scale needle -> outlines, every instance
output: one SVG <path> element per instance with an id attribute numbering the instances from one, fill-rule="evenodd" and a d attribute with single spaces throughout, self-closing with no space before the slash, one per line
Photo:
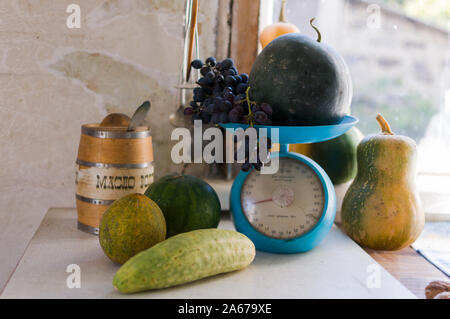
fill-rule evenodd
<path id="1" fill-rule="evenodd" d="M 252 203 L 253 205 L 261 203 L 269 202 L 272 201 L 272 198 L 268 199 L 262 200 L 255 202 Z"/>

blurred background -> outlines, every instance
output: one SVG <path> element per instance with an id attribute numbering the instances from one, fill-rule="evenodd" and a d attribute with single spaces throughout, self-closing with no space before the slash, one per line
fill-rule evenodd
<path id="1" fill-rule="evenodd" d="M 287 6 L 287 19 L 298 26 L 302 32 L 315 38 L 315 32 L 309 25 L 309 18 L 317 15 L 324 42 L 336 48 L 344 57 L 350 69 L 353 81 L 354 93 L 351 109 L 353 115 L 361 119 L 357 127 L 366 135 L 378 132 L 378 125 L 374 118 L 379 111 L 390 123 L 395 133 L 406 135 L 416 140 L 419 146 L 419 175 L 418 182 L 428 215 L 441 216 L 450 213 L 450 128 L 450 61 L 449 31 L 450 27 L 450 0 L 378 0 L 374 1 L 352 0 L 305 0 L 303 1 L 288 1 Z M 273 12 L 272 19 L 277 20 L 282 0 L 277 0 L 269 10 Z"/>
<path id="2" fill-rule="evenodd" d="M 49 207 L 75 207 L 74 171 L 81 124 L 101 121 L 108 113 L 121 112 L 131 116 L 138 105 L 149 98 L 152 102 L 152 109 L 147 119 L 152 129 L 155 158 L 155 178 L 181 168 L 171 163 L 170 156 L 172 127 L 168 117 L 179 108 L 179 82 L 183 51 L 185 0 L 0 0 L 0 115 L 3 125 L 0 138 L 0 292 Z M 419 146 L 419 185 L 429 219 L 450 217 L 450 56 L 449 38 L 450 20 L 450 0 L 289 0 L 287 4 L 287 19 L 298 26 L 302 33 L 316 37 L 308 22 L 311 17 L 316 17 L 324 42 L 332 46 L 344 56 L 352 74 L 354 89 L 352 113 L 360 119 L 359 127 L 364 134 L 377 133 L 376 113 L 382 113 L 390 123 L 395 133 L 408 135 L 416 140 Z M 234 58 L 240 72 L 249 72 L 258 50 L 258 30 L 278 19 L 281 0 L 200 0 L 198 27 L 201 57 Z M 71 3 L 80 6 L 81 28 L 69 28 L 66 22 L 71 13 L 66 11 Z"/>

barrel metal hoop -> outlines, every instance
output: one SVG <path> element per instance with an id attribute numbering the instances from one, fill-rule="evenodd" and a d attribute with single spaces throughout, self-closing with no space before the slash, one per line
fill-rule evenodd
<path id="1" fill-rule="evenodd" d="M 81 131 L 82 134 L 97 138 L 114 139 L 133 139 L 146 138 L 151 136 L 151 130 L 141 131 L 114 131 L 100 130 L 97 128 L 82 126 Z"/>
<path id="2" fill-rule="evenodd" d="M 106 163 L 93 162 L 85 161 L 78 159 L 77 158 L 76 163 L 76 164 L 89 167 L 103 168 L 101 169 L 108 168 L 116 168 L 137 169 L 141 169 L 149 167 L 153 166 L 153 162 L 136 163 L 132 164 L 128 163 L 126 164 Z"/>
<path id="3" fill-rule="evenodd" d="M 77 199 L 84 202 L 97 205 L 110 205 L 116 200 L 108 200 L 94 199 L 85 197 L 78 194 L 76 194 L 76 199 Z"/>
<path id="4" fill-rule="evenodd" d="M 100 234 L 99 233 L 99 228 L 94 227 L 83 224 L 82 223 L 78 221 L 78 229 L 82 231 L 96 235 Z"/>

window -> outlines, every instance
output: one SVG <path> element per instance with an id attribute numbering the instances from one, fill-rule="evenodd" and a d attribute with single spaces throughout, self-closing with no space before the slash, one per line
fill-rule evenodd
<path id="1" fill-rule="evenodd" d="M 316 16 L 318 26 L 322 33 L 323 41 L 336 49 L 344 56 L 353 78 L 354 95 L 351 110 L 352 114 L 360 119 L 359 128 L 364 134 L 375 133 L 379 131 L 375 116 L 379 112 L 389 121 L 395 133 L 409 136 L 417 141 L 419 149 L 418 170 L 419 168 L 418 185 L 428 218 L 450 218 L 450 60 L 449 39 L 450 17 L 450 0 L 379 0 L 375 1 L 351 0 L 313 0 L 287 1 L 286 14 L 288 22 L 296 24 L 303 33 L 315 38 L 315 32 L 309 25 L 309 19 Z M 267 8 L 273 7 L 273 22 L 278 19 L 281 0 L 275 0 Z"/>

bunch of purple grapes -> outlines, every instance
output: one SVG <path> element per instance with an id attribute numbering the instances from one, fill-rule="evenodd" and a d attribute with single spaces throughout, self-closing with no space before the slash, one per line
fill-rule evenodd
<path id="1" fill-rule="evenodd" d="M 249 78 L 246 73 L 239 74 L 231 58 L 228 58 L 218 63 L 214 57 L 209 57 L 204 64 L 201 60 L 194 60 L 191 64 L 192 68 L 199 69 L 202 76 L 197 82 L 199 86 L 193 90 L 193 100 L 188 107 L 184 111 L 186 115 L 192 115 L 193 120 L 201 120 L 206 124 L 210 123 L 214 124 L 225 123 L 238 123 L 249 124 L 254 120 L 254 124 L 267 125 L 271 125 L 272 108 L 266 103 L 258 104 L 254 103 L 249 107 L 246 92 L 248 88 L 248 82 Z"/>
<path id="2" fill-rule="evenodd" d="M 272 146 L 271 139 L 266 136 L 266 141 L 267 159 L 264 160 L 260 158 L 259 149 L 263 141 L 261 137 L 258 138 L 258 143 L 251 149 L 250 143 L 249 136 L 245 134 L 245 141 L 241 144 L 241 148 L 244 147 L 244 153 L 245 161 L 241 167 L 244 172 L 248 172 L 249 170 L 253 168 L 258 171 L 260 171 L 264 164 L 265 160 L 267 160 L 270 155 L 269 151 Z M 236 162 L 238 159 L 238 155 L 236 151 L 234 158 Z"/>
<path id="3" fill-rule="evenodd" d="M 188 107 L 184 108 L 184 114 L 191 116 L 193 121 L 200 120 L 205 124 L 234 123 L 249 124 L 250 126 L 257 125 L 271 125 L 272 107 L 266 103 L 257 103 L 252 101 L 248 98 L 249 76 L 245 73 L 240 74 L 236 68 L 232 59 L 228 58 L 220 62 L 213 57 L 209 57 L 204 63 L 200 60 L 193 60 L 191 64 L 192 68 L 200 70 L 201 78 L 197 81 L 198 87 L 193 90 L 193 99 Z M 247 171 L 252 167 L 260 171 L 263 162 L 258 159 L 256 163 L 249 163 L 251 152 L 256 151 L 246 148 L 246 162 L 242 167 L 243 171 Z"/>

